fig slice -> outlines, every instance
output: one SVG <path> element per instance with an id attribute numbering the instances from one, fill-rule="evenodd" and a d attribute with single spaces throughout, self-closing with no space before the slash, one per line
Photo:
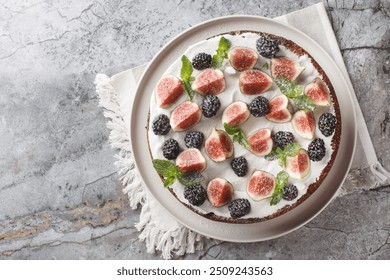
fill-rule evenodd
<path id="1" fill-rule="evenodd" d="M 304 89 L 304 93 L 310 98 L 315 105 L 322 106 L 328 106 L 330 105 L 329 94 L 329 90 L 325 83 L 318 77 L 316 77 L 312 82 L 306 85 Z"/>
<path id="2" fill-rule="evenodd" d="M 277 78 L 285 78 L 291 81 L 293 81 L 302 73 L 305 68 L 305 67 L 300 66 L 299 63 L 290 58 L 286 57 L 278 57 L 280 58 L 275 58 L 271 59 L 271 73 L 272 77 Z"/>
<path id="3" fill-rule="evenodd" d="M 161 108 L 166 108 L 173 104 L 181 95 L 184 91 L 184 88 L 182 83 L 181 80 L 176 77 L 172 75 L 169 75 L 162 77 L 159 81 L 155 89 L 155 98 L 157 105 Z"/>
<path id="4" fill-rule="evenodd" d="M 239 79 L 239 83 L 240 91 L 245 94 L 251 95 L 258 94 L 262 93 L 270 89 L 273 83 L 272 79 L 265 73 L 259 70 L 248 70 L 241 73 Z"/>
<path id="5" fill-rule="evenodd" d="M 226 180 L 221 178 L 216 178 L 212 180 L 208 184 L 207 188 L 207 192 L 208 198 L 211 204 L 215 207 L 220 207 L 229 203 L 232 199 L 234 191 L 232 184 Z"/>
<path id="6" fill-rule="evenodd" d="M 192 84 L 192 89 L 197 92 L 203 95 L 216 95 L 222 92 L 225 88 L 225 82 L 224 75 L 222 71 L 218 69 L 207 69 L 203 71 L 200 74 L 195 77 L 195 81 Z"/>
<path id="7" fill-rule="evenodd" d="M 213 129 L 210 135 L 206 141 L 205 144 L 206 153 L 213 161 L 218 162 L 224 161 L 225 159 L 230 158 L 233 154 L 233 142 L 225 131 L 213 128 Z"/>
<path id="8" fill-rule="evenodd" d="M 296 156 L 292 157 L 287 156 L 286 159 L 286 170 L 290 177 L 298 179 L 303 179 L 309 174 L 311 166 L 310 160 L 308 154 L 306 150 L 301 148 Z"/>
<path id="9" fill-rule="evenodd" d="M 229 51 L 228 56 L 229 61 L 231 65 L 234 69 L 238 71 L 242 71 L 247 70 L 253 68 L 256 63 L 258 59 L 258 55 L 256 51 L 250 48 L 244 47 L 234 47 Z"/>
<path id="10" fill-rule="evenodd" d="M 190 148 L 180 153 L 176 159 L 176 164 L 179 168 L 180 171 L 185 172 L 202 172 L 206 167 L 206 161 L 204 157 L 200 151 L 198 149 L 194 148 Z"/>
<path id="11" fill-rule="evenodd" d="M 238 126 L 243 123 L 249 118 L 250 112 L 248 108 L 247 104 L 241 101 L 236 101 L 228 106 L 224 111 L 222 117 L 222 124 L 226 123 L 231 126 Z"/>
<path id="12" fill-rule="evenodd" d="M 201 118 L 201 111 L 198 105 L 195 103 L 188 101 L 186 101 L 174 109 L 171 115 L 170 120 L 170 124 L 173 130 L 176 131 L 184 131 L 189 129 L 196 125 L 200 120 Z"/>
<path id="13" fill-rule="evenodd" d="M 315 120 L 313 112 L 300 110 L 300 111 L 295 112 L 295 113 L 292 119 L 292 125 L 297 134 L 306 139 L 310 140 L 314 138 L 315 128 Z"/>
<path id="14" fill-rule="evenodd" d="M 273 147 L 273 142 L 271 134 L 271 130 L 267 128 L 263 129 L 260 129 L 255 132 L 248 137 L 248 140 L 251 151 L 256 155 L 261 157 L 265 156 L 271 152 Z"/>
<path id="15" fill-rule="evenodd" d="M 272 99 L 269 103 L 269 111 L 267 115 L 266 114 L 266 118 L 270 121 L 278 123 L 282 123 L 290 121 L 292 117 L 289 107 L 289 102 L 288 98 L 284 95 L 279 95 Z"/>
<path id="16" fill-rule="evenodd" d="M 267 198 L 271 196 L 275 187 L 276 182 L 275 181 L 275 177 L 271 174 L 265 171 L 255 171 L 252 175 L 247 185 L 247 192 L 250 197 L 255 201 L 259 201 L 263 199 Z"/>

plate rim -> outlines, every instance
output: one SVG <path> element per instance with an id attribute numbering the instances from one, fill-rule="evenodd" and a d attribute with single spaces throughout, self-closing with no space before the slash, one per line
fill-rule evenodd
<path id="1" fill-rule="evenodd" d="M 283 230 L 279 233 L 264 237 L 241 239 L 233 238 L 226 236 L 217 235 L 210 232 L 205 232 L 196 228 L 167 209 L 155 194 L 151 190 L 149 186 L 145 181 L 144 176 L 139 176 L 146 188 L 145 190 L 157 201 L 159 205 L 163 208 L 180 223 L 194 231 L 206 236 L 217 239 L 233 242 L 241 242 L 241 243 L 262 241 L 276 238 L 289 233 L 301 227 L 312 220 L 324 210 L 329 204 L 333 200 L 348 174 L 352 163 L 355 151 L 357 138 L 357 127 L 355 109 L 352 100 L 351 92 L 348 87 L 347 82 L 344 76 L 338 66 L 330 55 L 315 41 L 310 37 L 301 31 L 293 27 L 279 21 L 259 16 L 247 15 L 231 15 L 208 20 L 200 23 L 182 32 L 169 41 L 154 57 L 145 70 L 139 81 L 137 86 L 131 113 L 130 128 L 130 144 L 133 152 L 135 168 L 141 173 L 135 145 L 135 141 L 134 125 L 131 124 L 135 118 L 137 110 L 134 109 L 140 97 L 140 91 L 145 81 L 145 77 L 149 76 L 155 62 L 164 52 L 185 36 L 187 36 L 203 27 L 227 20 L 231 20 L 235 21 L 246 20 L 262 21 L 278 25 L 285 29 L 289 29 L 298 34 L 299 36 L 313 45 L 325 56 L 325 58 L 338 73 L 341 81 L 344 87 L 348 92 L 347 97 L 352 113 L 352 121 L 353 133 L 352 137 L 353 147 L 349 154 L 349 161 L 347 165 L 346 171 L 339 180 L 339 186 L 335 187 L 333 193 L 325 203 L 320 207 L 308 218 L 298 223 L 296 223 L 287 230 Z M 265 222 L 250 224 L 239 224 L 239 226 L 246 228 L 252 228 Z M 196 215 L 218 226 L 221 222 L 211 220 L 203 217 L 187 209 Z M 233 230 L 237 227 L 237 224 L 224 223 L 224 225 L 231 226 Z M 340 148 L 334 162 L 340 161 L 339 157 L 340 153 Z M 280 216 L 282 217 L 294 211 L 294 209 Z M 271 223 L 279 217 L 266 221 Z M 147 98 L 150 102 L 151 93 Z M 343 138 L 341 134 L 340 146 Z M 342 134 L 345 133 L 345 129 L 342 129 Z M 329 173 L 334 169 L 333 165 Z M 239 28 L 230 31 L 235 31 L 241 28 Z M 186 208 L 182 204 L 181 207 Z M 314 192 L 311 197 L 316 193 Z"/>

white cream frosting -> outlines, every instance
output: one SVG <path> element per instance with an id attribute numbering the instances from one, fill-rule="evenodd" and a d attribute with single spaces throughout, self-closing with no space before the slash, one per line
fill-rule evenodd
<path id="1" fill-rule="evenodd" d="M 242 218 L 261 218 L 272 214 L 287 205 L 295 203 L 301 196 L 305 194 L 309 185 L 317 180 L 330 158 L 333 151 L 331 145 L 332 137 L 324 137 L 316 126 L 315 137 L 323 138 L 326 148 L 326 155 L 320 162 L 311 162 L 311 169 L 309 175 L 303 180 L 289 178 L 289 183 L 297 186 L 299 194 L 295 200 L 291 201 L 282 200 L 277 205 L 271 206 L 269 198 L 258 202 L 253 201 L 246 193 L 247 184 L 253 172 L 257 170 L 263 170 L 275 175 L 283 169 L 278 164 L 278 160 L 268 161 L 261 157 L 256 156 L 238 144 L 234 143 L 234 156 L 220 163 L 214 163 L 207 155 L 203 144 L 201 151 L 207 162 L 207 168 L 202 173 L 205 178 L 204 187 L 211 180 L 218 177 L 228 180 L 234 187 L 233 199 L 240 198 L 247 198 L 251 204 L 251 212 Z M 221 102 L 221 106 L 216 116 L 208 119 L 203 116 L 200 122 L 190 130 L 182 132 L 175 132 L 171 130 L 166 136 L 155 135 L 151 128 L 148 133 L 150 148 L 153 158 L 164 159 L 162 152 L 162 145 L 168 139 L 172 138 L 177 140 L 181 148 L 185 150 L 184 138 L 186 133 L 190 131 L 201 131 L 207 139 L 213 128 L 223 129 L 222 120 L 222 111 L 234 101 L 240 100 L 249 104 L 252 99 L 258 95 L 243 95 L 239 89 L 239 73 L 231 67 L 226 59 L 221 70 L 225 74 L 226 89 L 217 96 Z M 311 141 L 298 136 L 292 127 L 291 122 L 283 123 L 276 123 L 268 121 L 265 117 L 256 118 L 251 115 L 247 121 L 240 126 L 247 136 L 261 128 L 270 128 L 274 133 L 278 131 L 291 131 L 294 135 L 296 140 L 306 150 Z M 277 56 L 287 56 L 299 62 L 305 69 L 295 81 L 300 84 L 307 84 L 320 75 L 312 64 L 310 59 L 306 55 L 299 57 L 281 45 Z M 218 43 L 221 35 L 198 43 L 189 47 L 184 54 L 191 60 L 197 53 L 204 52 L 213 55 L 218 47 Z M 260 36 L 253 33 L 246 33 L 239 35 L 222 35 L 231 42 L 231 48 L 238 46 L 256 49 L 256 41 Z M 160 114 L 164 114 L 170 117 L 171 113 L 175 107 L 188 99 L 185 93 L 171 106 L 165 109 L 159 108 L 155 101 L 154 91 L 150 104 L 150 127 L 155 118 Z M 248 160 L 249 169 L 245 177 L 237 177 L 231 169 L 230 163 L 233 157 L 243 156 Z M 203 213 L 212 212 L 221 217 L 231 217 L 227 206 L 216 208 L 207 200 L 203 205 L 194 208 Z M 164 72 L 163 76 L 170 74 L 180 77 L 181 56 Z M 184 187 L 176 181 L 171 187 L 181 201 L 188 203 L 183 195 Z M 260 94 L 270 100 L 281 93 L 274 83 L 269 91 Z M 325 112 L 335 113 L 332 106 L 330 107 L 318 107 L 314 113 L 317 125 L 319 116 Z M 270 60 L 260 56 L 255 66 L 260 68 L 266 61 L 269 65 Z M 203 97 L 197 94 L 193 99 L 200 107 Z M 194 69 L 193 76 L 201 72 Z M 161 191 L 169 191 L 164 189 L 161 182 Z M 269 69 L 264 71 L 270 75 Z"/>

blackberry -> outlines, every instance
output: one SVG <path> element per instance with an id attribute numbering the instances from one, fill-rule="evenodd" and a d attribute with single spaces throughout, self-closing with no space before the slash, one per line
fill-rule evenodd
<path id="1" fill-rule="evenodd" d="M 282 198 L 288 201 L 294 200 L 298 195 L 298 190 L 296 186 L 291 184 L 289 185 L 288 185 L 284 188 L 284 192 L 282 196 Z"/>
<path id="2" fill-rule="evenodd" d="M 192 60 L 192 63 L 193 67 L 197 70 L 203 70 L 211 67 L 212 60 L 212 56 L 210 54 L 202 53 L 198 53 L 197 56 L 196 54 Z"/>
<path id="3" fill-rule="evenodd" d="M 251 114 L 256 117 L 261 117 L 265 115 L 269 112 L 269 103 L 268 99 L 262 96 L 258 96 L 251 101 L 249 105 L 249 109 Z"/>
<path id="4" fill-rule="evenodd" d="M 287 145 L 293 143 L 295 138 L 294 137 L 293 133 L 285 131 L 279 131 L 273 135 L 273 139 L 276 146 L 281 148 L 282 149 Z"/>
<path id="5" fill-rule="evenodd" d="M 160 115 L 159 115 L 153 123 L 152 125 L 152 129 L 155 135 L 165 135 L 169 132 L 171 128 L 170 123 L 168 116 L 162 114 Z"/>
<path id="6" fill-rule="evenodd" d="M 199 184 L 196 185 L 187 187 L 185 187 L 184 192 L 184 198 L 187 199 L 190 204 L 195 206 L 199 206 L 203 204 L 207 198 L 207 193 L 205 189 Z"/>
<path id="7" fill-rule="evenodd" d="M 251 207 L 250 202 L 246 199 L 236 199 L 232 201 L 231 201 L 229 205 L 228 204 L 228 209 L 232 218 L 239 218 L 246 215 L 250 212 Z"/>
<path id="8" fill-rule="evenodd" d="M 321 115 L 318 122 L 319 129 L 324 136 L 328 137 L 332 135 L 335 129 L 336 125 L 336 118 L 333 114 L 329 113 L 325 113 Z"/>
<path id="9" fill-rule="evenodd" d="M 308 152 L 310 160 L 314 161 L 318 161 L 322 160 L 325 155 L 326 151 L 326 149 L 325 144 L 323 140 L 319 138 L 315 138 L 309 145 L 308 148 Z"/>
<path id="10" fill-rule="evenodd" d="M 231 166 L 234 172 L 237 176 L 242 177 L 246 175 L 248 170 L 248 165 L 247 160 L 243 157 L 237 157 L 239 158 L 234 158 L 231 162 Z"/>
<path id="11" fill-rule="evenodd" d="M 185 146 L 188 148 L 195 148 L 200 149 L 203 143 L 204 139 L 204 134 L 201 132 L 197 131 L 193 131 L 187 133 L 184 139 L 185 143 Z"/>
<path id="12" fill-rule="evenodd" d="M 256 46 L 257 50 L 261 56 L 268 58 L 273 58 L 279 50 L 279 46 L 277 41 L 268 38 L 262 37 L 260 37 L 256 42 Z"/>
<path id="13" fill-rule="evenodd" d="M 221 105 L 220 101 L 217 96 L 213 95 L 208 95 L 204 97 L 202 105 L 202 110 L 203 114 L 206 118 L 210 118 L 214 116 L 215 116 Z"/>
<path id="14" fill-rule="evenodd" d="M 173 139 L 169 139 L 165 141 L 162 148 L 163 154 L 163 155 L 166 159 L 171 160 L 176 159 L 178 155 L 180 152 L 180 147 L 177 141 Z"/>

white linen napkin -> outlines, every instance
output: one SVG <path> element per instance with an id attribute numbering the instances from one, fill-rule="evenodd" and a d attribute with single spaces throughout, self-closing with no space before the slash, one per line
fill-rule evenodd
<path id="1" fill-rule="evenodd" d="M 124 186 L 124 193 L 128 194 L 130 206 L 134 209 L 141 205 L 140 221 L 135 226 L 141 232 L 139 238 L 145 242 L 149 253 L 153 253 L 157 250 L 161 251 L 163 259 L 170 259 L 172 254 L 181 255 L 202 249 L 202 242 L 203 236 L 188 229 L 176 221 L 166 210 L 162 208 L 148 192 L 146 187 L 142 185 L 139 175 L 134 166 L 129 140 L 130 114 L 137 84 L 147 64 L 116 74 L 110 78 L 103 74 L 98 74 L 95 82 L 98 95 L 100 99 L 99 106 L 104 108 L 104 116 L 108 119 L 107 127 L 111 129 L 109 140 L 113 148 L 118 149 L 116 165 Z M 276 19 L 302 31 L 319 43 L 333 58 L 346 78 L 351 91 L 356 110 L 358 129 L 358 138 L 355 156 L 350 172 L 339 193 L 340 195 L 377 187 L 383 184 L 389 179 L 390 175 L 379 163 L 359 105 L 347 72 L 333 31 L 323 3 L 319 3 L 307 8 L 276 18 Z M 307 24 L 307 19 L 312 19 L 311 24 Z"/>

